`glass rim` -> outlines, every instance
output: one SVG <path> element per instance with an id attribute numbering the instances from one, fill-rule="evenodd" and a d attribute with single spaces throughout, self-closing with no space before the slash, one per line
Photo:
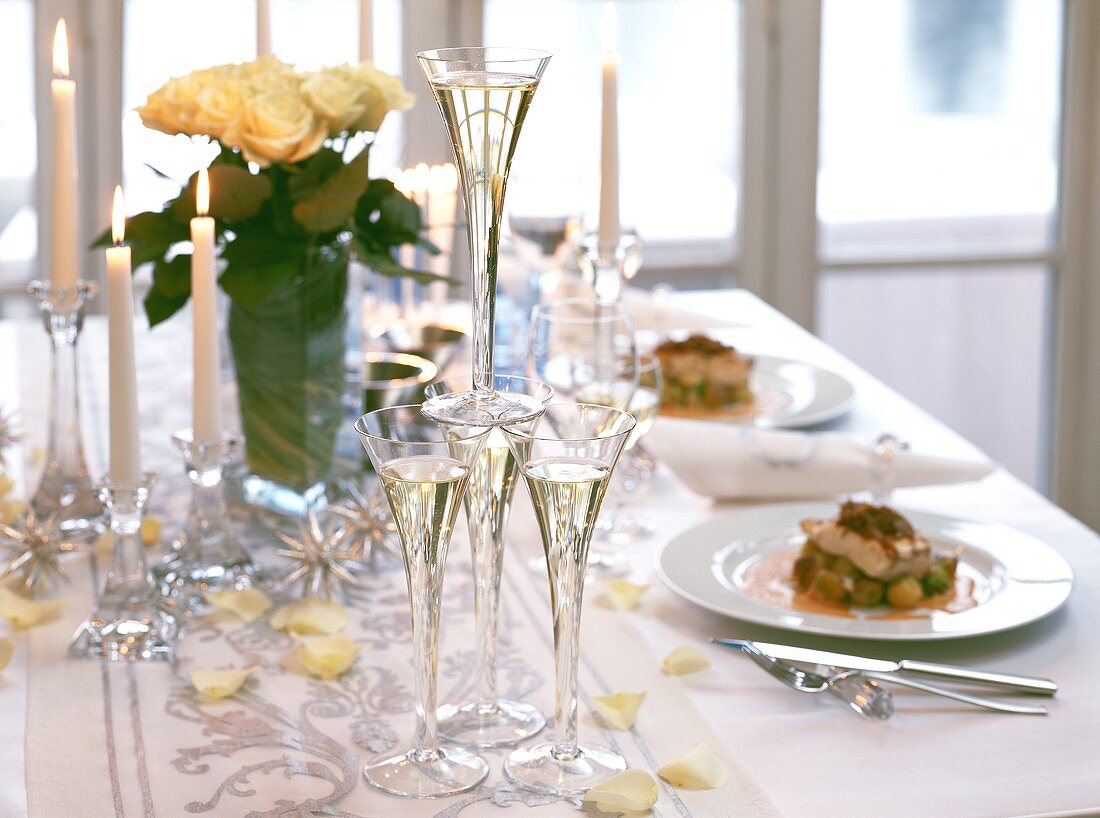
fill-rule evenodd
<path id="1" fill-rule="evenodd" d="M 416 53 L 417 60 L 472 64 L 479 63 L 514 63 L 536 61 L 545 61 L 553 56 L 551 52 L 539 49 L 503 46 L 457 46 L 423 50 Z"/>
<path id="2" fill-rule="evenodd" d="M 549 301 L 544 304 L 535 305 L 531 319 L 532 326 L 538 316 L 552 316 L 554 320 L 564 323 L 586 323 L 603 322 L 624 319 L 633 323 L 633 319 L 629 308 L 620 302 L 613 302 L 605 303 L 581 297 L 568 297 Z M 570 305 L 581 305 L 595 308 L 610 309 L 607 315 L 577 316 L 558 316 L 553 314 L 553 308 L 569 306 Z"/>
<path id="3" fill-rule="evenodd" d="M 425 393 L 432 392 L 428 397 L 442 397 L 470 391 L 471 375 L 465 374 L 437 378 L 425 386 Z M 494 374 L 494 382 L 498 380 L 515 380 L 548 390 L 549 394 L 546 398 L 542 399 L 532 392 L 522 393 L 541 401 L 545 407 L 556 395 L 556 388 L 537 378 L 521 375 L 512 375 Z M 453 389 L 440 395 L 438 390 L 432 388 L 438 385 L 441 386 L 449 384 L 457 386 L 460 382 L 465 385 L 459 389 Z M 509 394 L 508 390 L 501 390 L 501 394 Z"/>
<path id="4" fill-rule="evenodd" d="M 551 410 L 556 406 L 567 406 L 597 409 L 623 416 L 629 421 L 629 425 L 622 429 L 613 433 L 578 437 L 546 437 L 530 432 L 526 432 L 521 429 L 525 422 L 502 425 L 501 430 L 513 436 L 535 441 L 570 443 L 582 443 L 610 439 L 631 433 L 638 423 L 628 412 L 604 405 L 578 402 L 565 402 L 557 404 L 551 404 L 546 407 L 547 411 Z M 545 417 L 545 412 L 540 418 Z"/>
<path id="5" fill-rule="evenodd" d="M 486 434 L 491 430 L 492 426 L 477 426 L 470 424 L 458 424 L 452 425 L 434 421 L 422 413 L 423 404 L 402 404 L 393 406 L 376 409 L 359 416 L 353 424 L 353 428 L 360 436 L 374 440 L 395 443 L 404 446 L 436 446 L 449 443 L 469 441 Z M 414 410 L 417 416 L 423 419 L 427 423 L 435 423 L 437 427 L 444 427 L 455 430 L 462 429 L 472 430 L 469 434 L 456 436 L 450 439 L 442 439 L 434 441 L 408 441 L 371 432 L 365 427 L 364 420 L 368 417 L 384 413 L 395 412 L 399 410 Z"/>
<path id="6" fill-rule="evenodd" d="M 388 385 L 399 384 L 411 385 L 418 384 L 430 384 L 439 374 L 438 366 L 426 358 L 409 353 L 382 351 L 369 351 L 363 353 L 361 363 L 366 364 L 393 364 L 408 367 L 417 372 L 404 377 L 377 379 L 370 379 L 361 373 L 360 385 L 365 388 L 382 388 Z"/>

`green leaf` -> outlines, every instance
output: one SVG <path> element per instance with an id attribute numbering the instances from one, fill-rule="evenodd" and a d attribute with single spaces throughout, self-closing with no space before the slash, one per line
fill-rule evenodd
<path id="1" fill-rule="evenodd" d="M 307 230 L 315 233 L 333 231 L 348 226 L 356 207 L 368 184 L 367 169 L 367 152 L 363 151 L 349 163 L 344 165 L 310 193 L 302 196 L 293 206 L 292 213 L 295 220 Z"/>
<path id="2" fill-rule="evenodd" d="M 288 167 L 292 174 L 289 180 L 288 187 L 290 198 L 294 200 L 307 196 L 317 187 L 345 165 L 340 153 L 329 148 L 323 148 L 314 155 L 298 165 Z"/>
<path id="3" fill-rule="evenodd" d="M 397 190 L 389 180 L 377 179 L 371 181 L 356 210 L 356 225 L 363 240 L 375 249 L 384 250 L 406 244 L 418 244 L 434 254 L 439 250 L 419 236 L 422 226 L 422 215 L 419 207 Z"/>
<path id="4" fill-rule="evenodd" d="M 251 174 L 247 168 L 220 162 L 211 165 L 209 169 L 211 201 L 208 215 L 230 222 L 241 221 L 255 216 L 272 194 L 273 188 L 271 180 L 263 174 Z M 176 220 L 184 224 L 196 215 L 196 200 L 197 172 L 191 178 L 179 196 L 170 204 L 169 209 Z"/>
<path id="5" fill-rule="evenodd" d="M 183 297 L 185 301 L 191 295 L 191 272 L 190 268 L 191 256 L 187 254 L 179 254 L 170 261 L 162 259 L 155 261 L 153 269 L 153 284 L 163 295 L 173 298 Z"/>
<path id="6" fill-rule="evenodd" d="M 155 326 L 170 317 L 184 305 L 188 299 L 187 295 L 181 296 L 167 296 L 154 286 L 149 291 L 144 301 L 145 310 L 151 327 Z"/>
<path id="7" fill-rule="evenodd" d="M 299 269 L 308 246 L 305 242 L 287 239 L 265 231 L 240 233 L 233 241 L 228 243 L 222 253 L 222 258 L 226 263 L 226 269 L 219 281 L 222 288 L 234 301 L 249 309 L 254 309 L 273 292 L 292 279 Z"/>
<path id="8" fill-rule="evenodd" d="M 407 277 L 424 284 L 436 282 L 444 282 L 451 286 L 456 286 L 462 284 L 456 279 L 426 271 L 405 268 L 397 262 L 393 258 L 388 252 L 371 251 L 356 238 L 351 243 L 352 252 L 356 259 L 382 275 L 389 277 Z"/>

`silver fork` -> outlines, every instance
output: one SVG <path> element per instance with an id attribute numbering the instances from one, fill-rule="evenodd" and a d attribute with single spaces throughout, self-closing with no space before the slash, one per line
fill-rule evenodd
<path id="1" fill-rule="evenodd" d="M 846 670 L 830 676 L 825 676 L 798 668 L 767 655 L 748 642 L 729 640 L 724 644 L 731 644 L 747 655 L 757 664 L 786 685 L 801 692 L 813 693 L 828 692 L 838 696 L 863 715 L 879 718 L 887 718 L 893 712 L 892 697 L 887 705 L 882 704 L 882 696 L 890 695 L 876 683 L 882 681 L 908 687 L 968 704 L 1001 712 L 1034 715 L 1047 715 L 1048 709 L 1042 706 L 1009 703 L 936 686 L 897 675 L 858 670 Z M 879 711 L 886 707 L 889 711 L 882 716 Z M 851 682 L 860 682 L 853 690 Z"/>

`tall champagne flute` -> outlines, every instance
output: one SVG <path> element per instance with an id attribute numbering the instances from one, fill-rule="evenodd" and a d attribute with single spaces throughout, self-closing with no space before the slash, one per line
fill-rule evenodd
<path id="1" fill-rule="evenodd" d="M 621 451 L 636 423 L 628 413 L 601 405 L 569 403 L 549 405 L 542 416 L 530 424 L 502 427 L 523 476 L 536 511 L 548 569 L 554 633 L 556 690 L 554 736 L 551 742 L 516 749 L 507 760 L 503 771 L 513 783 L 533 791 L 567 797 L 578 795 L 627 766 L 625 758 L 609 748 L 578 743 L 577 712 L 580 618 L 589 544 L 605 491 Z"/>
<path id="2" fill-rule="evenodd" d="M 517 476 L 517 464 L 501 432 L 493 428 L 486 444 L 471 470 L 464 501 L 469 532 L 474 583 L 474 606 L 476 645 L 472 698 L 441 706 L 437 714 L 441 736 L 452 741 L 482 747 L 513 745 L 541 731 L 545 725 L 545 715 L 530 703 L 498 698 L 496 669 L 498 640 L 497 619 L 506 527 Z M 494 389 L 501 394 L 520 393 L 537 398 L 544 406 L 555 394 L 548 385 L 528 378 L 498 375 L 494 379 Z M 430 384 L 425 393 L 430 398 L 465 388 L 466 380 L 450 379 Z"/>
<path id="3" fill-rule="evenodd" d="M 360 416 L 354 425 L 383 486 L 400 535 L 411 607 L 416 711 L 415 745 L 405 753 L 366 765 L 363 773 L 370 784 L 392 794 L 421 798 L 433 798 L 463 792 L 480 784 L 488 774 L 488 764 L 479 756 L 463 748 L 440 748 L 436 721 L 438 636 L 443 575 L 450 538 L 471 470 L 485 442 L 489 428 L 438 423 L 423 416 L 419 405 L 384 408 Z"/>
<path id="4" fill-rule="evenodd" d="M 542 411 L 542 404 L 532 396 L 496 392 L 493 387 L 494 320 L 498 254 L 505 193 L 510 167 L 527 110 L 551 55 L 546 52 L 511 48 L 449 48 L 419 52 L 417 58 L 430 85 L 451 138 L 465 203 L 472 276 L 472 305 L 473 389 L 434 397 L 425 403 L 424 414 L 439 421 L 468 423 L 487 414 L 496 422 L 518 422 L 533 418 Z"/>
<path id="5" fill-rule="evenodd" d="M 567 298 L 550 301 L 533 309 L 531 322 L 527 369 L 528 375 L 550 385 L 559 398 L 603 405 L 624 411 L 629 409 L 638 381 L 638 355 L 633 321 L 628 307 L 619 302 L 604 303 L 582 298 Z M 622 576 L 629 572 L 629 560 L 623 552 L 594 547 L 589 554 L 588 574 L 603 579 Z"/>

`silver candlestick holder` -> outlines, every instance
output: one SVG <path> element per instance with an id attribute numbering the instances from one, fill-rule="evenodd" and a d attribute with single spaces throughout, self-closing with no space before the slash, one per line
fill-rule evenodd
<path id="1" fill-rule="evenodd" d="M 60 532 L 68 536 L 90 534 L 102 527 L 105 521 L 105 511 L 90 477 L 85 459 L 80 426 L 77 344 L 82 328 L 86 306 L 99 290 L 94 283 L 79 280 L 71 287 L 55 287 L 50 282 L 34 281 L 28 285 L 28 292 L 35 297 L 46 330 L 52 342 L 52 368 L 47 451 L 41 481 L 29 503 L 39 519 L 57 517 Z"/>
<path id="2" fill-rule="evenodd" d="M 618 301 L 627 282 L 635 276 L 643 262 L 644 250 L 641 240 L 634 231 L 623 231 L 617 244 L 612 247 L 602 246 L 596 233 L 588 233 L 578 244 L 577 261 L 585 280 L 594 290 L 598 301 L 609 303 Z"/>
<path id="3" fill-rule="evenodd" d="M 173 545 L 173 551 L 153 570 L 164 594 L 175 598 L 189 610 L 205 606 L 207 592 L 223 589 L 244 589 L 257 583 L 257 567 L 243 546 L 227 512 L 224 476 L 228 468 L 241 460 L 243 440 L 238 434 L 226 433 L 214 440 L 195 440 L 191 429 L 174 434 L 173 440 L 183 457 L 186 470 L 192 485 L 192 499 L 187 521 Z"/>
<path id="4" fill-rule="evenodd" d="M 155 475 L 146 474 L 140 483 L 116 483 L 107 478 L 100 486 L 100 497 L 108 512 L 114 542 L 112 562 L 94 611 L 77 630 L 68 649 L 70 657 L 112 661 L 133 660 L 172 660 L 178 631 L 177 619 L 166 607 L 166 601 L 159 593 L 145 559 L 145 547 L 140 538 L 140 528 Z"/>

